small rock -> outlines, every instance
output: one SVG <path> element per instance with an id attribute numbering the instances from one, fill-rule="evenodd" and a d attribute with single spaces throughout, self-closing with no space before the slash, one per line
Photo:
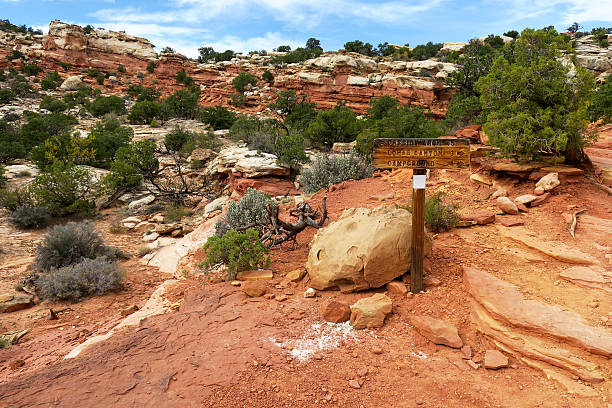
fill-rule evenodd
<path id="1" fill-rule="evenodd" d="M 461 220 L 470 221 L 474 221 L 478 225 L 485 225 L 490 224 L 495 222 L 495 213 L 485 210 L 478 210 L 466 215 L 462 215 L 460 218 Z"/>
<path id="2" fill-rule="evenodd" d="M 469 367 L 463 360 L 454 360 L 453 363 L 455 366 L 464 371 L 466 371 L 470 369 L 470 365 Z"/>
<path id="3" fill-rule="evenodd" d="M 128 205 L 128 209 L 131 210 L 136 210 L 146 205 L 148 205 L 155 201 L 155 196 L 153 195 L 148 195 L 138 200 L 130 202 Z"/>
<path id="4" fill-rule="evenodd" d="M 308 288 L 304 293 L 304 298 L 312 298 L 316 297 L 317 293 L 315 289 L 311 288 Z"/>
<path id="5" fill-rule="evenodd" d="M 470 359 L 465 362 L 472 368 L 476 370 L 480 367 L 480 365 L 476 363 Z"/>
<path id="6" fill-rule="evenodd" d="M 599 307 L 599 303 L 597 302 L 589 302 L 587 306 L 594 309 Z"/>
<path id="7" fill-rule="evenodd" d="M 560 185 L 560 182 L 558 178 L 558 173 L 554 172 L 546 175 L 539 180 L 536 184 L 536 189 L 540 189 L 546 191 L 544 192 L 550 191 L 559 185 Z"/>
<path id="8" fill-rule="evenodd" d="M 507 367 L 509 363 L 508 358 L 498 350 L 486 350 L 484 358 L 484 367 L 488 369 L 497 369 Z"/>
<path id="9" fill-rule="evenodd" d="M 157 233 L 161 235 L 168 234 L 180 227 L 176 225 L 178 224 L 171 223 L 169 224 L 160 224 L 156 226 L 155 231 Z"/>
<path id="10" fill-rule="evenodd" d="M 408 292 L 408 290 L 405 284 L 401 282 L 397 281 L 392 281 L 388 283 L 387 282 L 386 287 L 386 288 L 390 295 L 405 296 Z"/>
<path id="11" fill-rule="evenodd" d="M 182 229 L 176 229 L 171 232 L 171 237 L 177 238 L 183 235 L 183 233 Z"/>
<path id="12" fill-rule="evenodd" d="M 283 302 L 289 299 L 289 297 L 288 296 L 284 294 L 280 294 L 275 296 L 275 300 L 279 302 Z"/>
<path id="13" fill-rule="evenodd" d="M 357 375 L 360 377 L 366 377 L 369 371 L 367 367 L 364 367 L 357 370 Z"/>
<path id="14" fill-rule="evenodd" d="M 373 346 L 371 350 L 372 353 L 376 355 L 384 354 L 383 353 L 384 351 L 381 347 L 377 346 Z"/>
<path id="15" fill-rule="evenodd" d="M 423 277 L 423 283 L 425 287 L 437 287 L 441 285 L 441 281 L 433 276 L 427 275 Z"/>
<path id="16" fill-rule="evenodd" d="M 551 193 L 545 193 L 543 194 L 538 196 L 530 205 L 531 207 L 535 207 L 540 205 L 546 201 L 549 198 L 550 194 Z"/>
<path id="17" fill-rule="evenodd" d="M 501 220 L 501 224 L 506 227 L 508 227 L 524 225 L 524 221 L 522 218 L 518 217 L 512 217 L 504 216 Z"/>
<path id="18" fill-rule="evenodd" d="M 123 224 L 127 224 L 126 223 L 135 225 L 141 223 L 142 221 L 140 218 L 136 217 L 128 217 L 121 220 L 122 225 Z"/>
<path id="19" fill-rule="evenodd" d="M 351 379 L 353 380 L 349 380 L 349 386 L 352 388 L 356 389 L 360 389 L 362 387 L 356 379 Z"/>
<path id="20" fill-rule="evenodd" d="M 471 346 L 467 345 L 464 345 L 461 349 L 462 355 L 463 353 L 463 358 L 467 360 L 471 360 L 472 358 L 472 351 Z"/>
<path id="21" fill-rule="evenodd" d="M 252 270 L 250 271 L 244 271 L 237 274 L 237 280 L 246 281 L 268 280 L 273 279 L 273 272 L 270 270 Z"/>
<path id="22" fill-rule="evenodd" d="M 545 190 L 541 187 L 536 187 L 534 190 L 534 194 L 537 196 L 541 195 L 545 193 Z"/>
<path id="23" fill-rule="evenodd" d="M 494 183 L 490 180 L 490 179 L 477 173 L 474 173 L 470 175 L 470 179 L 471 181 L 480 183 L 490 186 Z"/>
<path id="24" fill-rule="evenodd" d="M 134 305 L 131 306 L 120 310 L 121 317 L 122 316 L 127 316 L 139 310 L 138 306 Z"/>
<path id="25" fill-rule="evenodd" d="M 267 289 L 265 282 L 261 281 L 246 281 L 241 284 L 241 290 L 246 294 L 251 297 L 258 297 L 262 296 L 266 293 Z"/>
<path id="26" fill-rule="evenodd" d="M 12 370 L 16 370 L 16 369 L 21 367 L 25 365 L 25 361 L 21 359 L 17 359 L 10 362 L 9 366 Z"/>
<path id="27" fill-rule="evenodd" d="M 235 280 L 230 283 L 232 287 L 233 286 L 241 286 L 241 282 L 236 280 Z"/>
<path id="28" fill-rule="evenodd" d="M 23 294 L 3 294 L 2 296 L 5 300 L 0 303 L 0 313 L 7 313 L 24 309 L 29 307 L 33 305 L 33 297 L 29 295 Z"/>
<path id="29" fill-rule="evenodd" d="M 453 348 L 460 348 L 463 346 L 463 342 L 459 336 L 457 328 L 449 322 L 432 318 L 427 316 L 413 316 L 410 320 L 411 323 L 419 333 L 431 341 L 436 344 L 446 345 Z"/>
<path id="30" fill-rule="evenodd" d="M 530 194 L 526 194 L 518 197 L 514 200 L 517 205 L 520 204 L 525 205 L 529 204 L 538 199 L 538 197 L 534 195 Z"/>
<path id="31" fill-rule="evenodd" d="M 523 204 L 517 203 L 516 206 L 519 211 L 526 213 L 528 212 L 528 208 Z"/>
<path id="32" fill-rule="evenodd" d="M 322 305 L 321 310 L 322 315 L 324 319 L 329 322 L 336 323 L 340 323 L 348 321 L 350 319 L 351 311 L 350 306 L 346 303 L 338 301 L 332 300 Z"/>
<path id="33" fill-rule="evenodd" d="M 519 212 L 517 207 L 515 203 L 512 202 L 509 198 L 504 196 L 505 197 L 498 197 L 496 201 L 497 206 L 505 213 L 513 215 L 517 215 Z"/>
<path id="34" fill-rule="evenodd" d="M 387 296 L 379 293 L 370 297 L 361 299 L 351 306 L 350 325 L 357 329 L 380 327 L 384 324 L 384 320 L 387 314 L 391 313 L 392 307 L 392 300 Z"/>
<path id="35" fill-rule="evenodd" d="M 146 234 L 145 234 L 142 239 L 143 242 L 152 242 L 156 240 L 160 236 L 158 233 L 154 232 Z"/>
<path id="36" fill-rule="evenodd" d="M 264 296 L 265 299 L 270 300 L 274 299 L 275 297 L 275 295 L 271 293 L 266 293 Z"/>
<path id="37" fill-rule="evenodd" d="M 0 303 L 3 303 L 8 302 L 14 299 L 14 295 L 9 293 L 3 293 L 5 294 L 0 294 Z"/>
<path id="38" fill-rule="evenodd" d="M 296 282 L 298 282 L 302 280 L 306 273 L 306 271 L 302 269 L 297 269 L 287 273 L 284 278 L 285 281 Z"/>

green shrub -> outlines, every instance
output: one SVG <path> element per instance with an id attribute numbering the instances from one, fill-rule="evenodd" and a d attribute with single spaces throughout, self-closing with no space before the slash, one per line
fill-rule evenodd
<path id="1" fill-rule="evenodd" d="M 321 55 L 323 51 L 322 47 L 320 45 L 320 41 L 314 38 L 309 38 L 306 43 L 306 47 L 300 47 L 293 51 L 289 52 L 282 56 L 276 56 L 270 59 L 270 63 L 274 65 L 283 64 L 299 63 L 309 59 L 315 58 Z"/>
<path id="2" fill-rule="evenodd" d="M 50 215 L 46 208 L 26 205 L 22 205 L 15 209 L 9 216 L 9 221 L 17 227 L 21 229 L 37 229 L 45 227 L 47 225 Z"/>
<path id="3" fill-rule="evenodd" d="M 227 61 L 231 60 L 235 56 L 235 52 L 231 50 L 227 50 L 223 52 L 217 52 L 211 47 L 201 47 L 198 49 L 199 53 L 198 62 L 203 63 L 213 60 L 216 62 Z"/>
<path id="4" fill-rule="evenodd" d="M 76 264 L 80 262 L 84 259 L 94 259 L 100 257 L 107 257 L 113 260 L 123 255 L 120 251 L 112 247 L 106 246 L 102 237 L 99 232 L 95 230 L 93 224 L 89 222 L 82 222 L 80 223 L 70 222 L 66 224 L 54 226 L 44 237 L 43 241 L 36 247 L 35 264 L 37 269 L 43 272 L 49 272 L 50 270 Z"/>
<path id="5" fill-rule="evenodd" d="M 68 105 L 64 102 L 60 100 L 48 95 L 44 95 L 39 106 L 41 109 L 45 109 L 51 112 L 63 112 L 64 110 L 68 109 Z"/>
<path id="6" fill-rule="evenodd" d="M 146 69 L 149 73 L 153 73 L 156 67 L 156 66 L 154 61 L 151 61 L 147 64 Z"/>
<path id="7" fill-rule="evenodd" d="M 66 215 L 78 213 L 86 213 L 90 212 L 94 209 L 94 205 L 91 200 L 95 192 L 95 183 L 93 175 L 87 170 L 83 168 L 69 164 L 55 163 L 50 167 L 48 172 L 42 174 L 34 178 L 28 188 L 34 198 L 37 205 L 45 207 L 50 211 L 52 215 Z"/>
<path id="8" fill-rule="evenodd" d="M 188 131 L 188 137 L 186 141 L 183 145 L 180 151 L 181 156 L 186 157 L 190 155 L 195 148 L 208 149 L 218 151 L 222 144 L 212 131 L 204 132 L 194 132 Z"/>
<path id="9" fill-rule="evenodd" d="M 6 81 L 7 77 L 4 71 L 5 70 L 0 69 L 0 82 L 2 82 Z"/>
<path id="10" fill-rule="evenodd" d="M 612 122 L 612 75 L 607 77 L 605 82 L 601 85 L 599 87 L 593 96 L 592 101 L 588 109 L 589 117 L 591 121 L 595 121 L 602 119 L 604 124 Z"/>
<path id="11" fill-rule="evenodd" d="M 85 105 L 89 102 L 89 97 L 93 96 L 95 92 L 92 88 L 84 84 L 77 85 L 77 90 L 73 92 L 66 93 L 62 98 L 65 102 L 71 105 Z"/>
<path id="12" fill-rule="evenodd" d="M 43 297 L 60 300 L 69 300 L 74 302 L 78 302 L 89 296 L 96 295 L 102 295 L 108 292 L 121 288 L 125 277 L 124 269 L 116 262 L 106 257 L 100 257 L 95 259 L 84 259 L 78 263 L 51 270 L 47 273 L 41 274 L 36 282 L 36 286 L 40 291 Z"/>
<path id="13" fill-rule="evenodd" d="M 198 112 L 199 88 L 193 86 L 192 88 L 182 89 L 176 91 L 162 101 L 162 113 L 170 117 L 185 118 L 194 118 L 197 116 Z"/>
<path id="14" fill-rule="evenodd" d="M 368 56 L 378 56 L 379 54 L 375 47 L 369 43 L 364 43 L 359 40 L 354 40 L 356 41 L 351 41 L 344 44 L 344 49 L 348 52 L 353 52 Z"/>
<path id="15" fill-rule="evenodd" d="M 117 71 L 121 73 L 126 73 L 126 69 L 125 66 L 124 66 L 120 64 L 117 68 Z"/>
<path id="16" fill-rule="evenodd" d="M 78 123 L 77 119 L 74 116 L 56 112 L 48 114 L 40 114 L 26 111 L 23 115 L 27 122 L 21 127 L 20 136 L 20 140 L 27 149 L 31 149 L 32 147 L 40 144 L 52 136 L 69 131 L 72 127 Z"/>
<path id="17" fill-rule="evenodd" d="M 293 169 L 299 169 L 301 164 L 311 161 L 305 151 L 304 137 L 299 133 L 291 133 L 282 136 L 278 139 L 274 148 L 274 152 L 277 156 L 277 163 L 283 165 L 287 166 Z"/>
<path id="18" fill-rule="evenodd" d="M 89 109 L 93 116 L 100 117 L 110 113 L 113 113 L 117 115 L 121 115 L 125 113 L 126 110 L 125 105 L 125 101 L 121 98 L 117 96 L 113 95 L 107 97 L 100 95 L 90 104 Z"/>
<path id="19" fill-rule="evenodd" d="M 11 91 L 17 96 L 23 97 L 27 98 L 36 96 L 37 92 L 33 88 L 29 82 L 25 81 L 14 81 L 11 85 Z"/>
<path id="20" fill-rule="evenodd" d="M 89 164 L 105 167 L 105 163 L 112 161 L 118 149 L 128 146 L 132 140 L 134 132 L 129 126 L 122 126 L 120 121 L 116 119 L 111 118 L 104 119 L 96 123 L 90 130 L 89 137 L 93 139 L 91 147 L 94 151 L 94 161 Z"/>
<path id="21" fill-rule="evenodd" d="M 188 76 L 183 80 L 183 85 L 185 85 L 187 87 L 191 87 L 195 82 L 193 78 Z"/>
<path id="22" fill-rule="evenodd" d="M 237 202 L 232 201 L 229 205 L 227 213 L 224 222 L 227 226 L 227 229 L 237 229 L 242 230 L 246 227 L 255 225 L 255 228 L 260 228 L 261 224 L 267 225 L 269 218 L 267 209 L 268 205 L 276 206 L 275 202 L 267 195 L 255 189 L 249 188 L 244 196 Z M 217 229 L 217 234 L 221 236 L 219 229 Z"/>
<path id="23" fill-rule="evenodd" d="M 13 50 L 10 54 L 6 56 L 6 58 L 8 61 L 12 61 L 16 59 L 25 59 L 25 55 L 19 51 L 17 50 Z"/>
<path id="24" fill-rule="evenodd" d="M 361 129 L 360 123 L 358 122 L 356 114 L 342 103 L 340 101 L 334 108 L 327 110 L 322 110 L 318 112 L 316 118 L 310 122 L 304 136 L 317 146 L 323 146 L 330 147 L 337 142 L 351 142 L 355 140 Z"/>
<path id="25" fill-rule="evenodd" d="M 442 43 L 435 43 L 429 42 L 423 45 L 418 45 L 413 49 L 411 53 L 412 59 L 417 60 L 425 60 L 437 56 L 439 52 L 443 45 Z"/>
<path id="26" fill-rule="evenodd" d="M 96 77 L 96 81 L 98 85 L 103 85 L 105 77 L 103 73 L 98 73 Z"/>
<path id="27" fill-rule="evenodd" d="M 143 100 L 143 101 L 135 103 L 127 117 L 128 121 L 132 124 L 147 124 L 151 123 L 154 119 L 159 117 L 162 107 L 160 103 L 156 101 Z"/>
<path id="28" fill-rule="evenodd" d="M 237 117 L 234 113 L 222 106 L 217 106 L 215 107 L 210 107 L 202 109 L 200 113 L 200 119 L 203 123 L 211 125 L 214 130 L 225 129 L 229 129 L 233 124 L 236 121 Z"/>
<path id="29" fill-rule="evenodd" d="M 265 70 L 262 74 L 262 80 L 266 82 L 271 83 L 274 81 L 274 76 L 269 70 Z"/>
<path id="30" fill-rule="evenodd" d="M 176 81 L 179 83 L 183 83 L 183 82 L 187 76 L 185 71 L 183 70 L 179 70 L 181 71 L 178 71 L 175 77 Z"/>
<path id="31" fill-rule="evenodd" d="M 9 103 L 13 100 L 14 100 L 16 96 L 14 92 L 12 90 L 8 89 L 0 89 L 0 105 L 8 104 Z"/>
<path id="32" fill-rule="evenodd" d="M 21 69 L 24 74 L 30 76 L 35 76 L 39 73 L 42 72 L 42 68 L 35 64 L 31 64 L 27 63 L 23 65 L 22 69 Z"/>
<path id="33" fill-rule="evenodd" d="M 203 267 L 211 267 L 217 264 L 222 263 L 227 265 L 228 280 L 234 280 L 238 272 L 246 270 L 269 267 L 270 259 L 267 255 L 269 251 L 259 240 L 258 232 L 254 229 L 249 228 L 244 233 L 240 233 L 234 230 L 229 231 L 221 237 L 215 235 L 209 238 L 204 246 L 204 251 L 206 255 L 206 259 L 203 263 Z"/>
<path id="34" fill-rule="evenodd" d="M 425 223 L 428 229 L 434 233 L 438 233 L 443 231 L 447 231 L 457 226 L 459 222 L 459 217 L 456 211 L 456 206 L 452 205 L 445 205 L 443 201 L 444 193 L 438 192 L 433 195 L 426 200 L 424 212 L 425 214 Z"/>
<path id="35" fill-rule="evenodd" d="M 129 87 L 127 91 L 128 95 L 129 95 L 135 98 L 137 102 L 146 101 L 157 101 L 162 93 L 154 87 L 145 87 L 139 84 L 134 84 Z"/>
<path id="36" fill-rule="evenodd" d="M 0 208 L 4 208 L 11 212 L 16 210 L 22 206 L 34 206 L 32 196 L 27 188 L 15 188 L 13 189 L 0 189 Z"/>
<path id="37" fill-rule="evenodd" d="M 447 109 L 446 116 L 443 122 L 444 127 L 453 134 L 456 130 L 472 124 L 477 123 L 481 120 L 479 116 L 482 110 L 479 98 L 476 96 L 466 93 L 459 92 L 453 96 Z"/>
<path id="38" fill-rule="evenodd" d="M 187 142 L 191 135 L 191 132 L 179 127 L 175 127 L 172 131 L 167 134 L 164 139 L 164 144 L 166 148 L 169 152 L 179 152 Z"/>
<path id="39" fill-rule="evenodd" d="M 232 83 L 235 90 L 240 93 L 244 92 L 249 84 L 254 87 L 257 86 L 257 78 L 253 74 L 246 72 L 241 72 L 233 79 Z"/>
<path id="40" fill-rule="evenodd" d="M 308 193 L 315 193 L 321 189 L 328 188 L 332 185 L 340 183 L 347 180 L 357 180 L 373 176 L 373 169 L 362 157 L 351 154 L 344 156 L 334 156 L 318 155 L 310 168 L 304 169 L 299 177 L 299 181 L 303 184 L 304 190 Z"/>
<path id="41" fill-rule="evenodd" d="M 247 102 L 247 98 L 244 94 L 238 93 L 234 93 L 230 95 L 230 98 L 228 102 L 231 106 L 238 107 L 243 107 L 245 106 Z"/>
<path id="42" fill-rule="evenodd" d="M 4 165 L 0 164 L 0 189 L 4 188 L 6 186 L 7 180 L 6 176 L 4 175 L 5 169 Z"/>
<path id="43" fill-rule="evenodd" d="M 66 70 L 70 70 L 72 67 L 73 66 L 69 63 L 63 61 L 59 61 L 58 64 L 62 69 Z"/>

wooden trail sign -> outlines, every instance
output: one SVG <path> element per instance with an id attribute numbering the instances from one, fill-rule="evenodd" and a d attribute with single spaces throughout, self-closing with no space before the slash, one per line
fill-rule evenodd
<path id="1" fill-rule="evenodd" d="M 457 168 L 468 168 L 470 164 L 470 153 L 469 140 L 465 139 L 375 139 L 373 146 L 373 163 L 375 167 L 387 169 L 406 168 L 450 169 Z"/>
<path id="2" fill-rule="evenodd" d="M 412 293 L 420 293 L 423 289 L 423 276 L 424 242 L 425 235 L 424 228 L 425 186 L 427 169 L 453 169 L 470 168 L 470 153 L 469 140 L 463 139 L 421 139 L 375 139 L 373 146 L 373 163 L 376 168 L 383 169 L 413 168 L 413 202 L 412 221 L 410 287 Z"/>

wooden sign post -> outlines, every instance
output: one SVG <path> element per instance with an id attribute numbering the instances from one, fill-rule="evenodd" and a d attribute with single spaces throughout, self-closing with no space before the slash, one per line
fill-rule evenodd
<path id="1" fill-rule="evenodd" d="M 423 289 L 423 275 L 424 241 L 425 236 L 424 227 L 425 192 L 426 173 L 427 169 L 455 169 L 468 168 L 470 164 L 470 156 L 469 141 L 465 139 L 375 139 L 373 146 L 373 163 L 376 168 L 383 169 L 413 168 L 413 195 L 411 249 L 411 265 L 410 288 L 412 293 L 420 293 Z"/>

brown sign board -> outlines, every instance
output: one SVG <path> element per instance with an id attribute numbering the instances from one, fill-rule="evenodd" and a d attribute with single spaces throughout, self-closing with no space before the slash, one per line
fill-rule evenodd
<path id="1" fill-rule="evenodd" d="M 447 138 L 443 139 L 429 138 L 380 138 L 373 141 L 373 164 L 376 168 L 383 169 L 409 168 L 418 169 L 455 169 L 468 168 L 470 164 L 470 152 L 469 139 L 453 139 Z"/>

